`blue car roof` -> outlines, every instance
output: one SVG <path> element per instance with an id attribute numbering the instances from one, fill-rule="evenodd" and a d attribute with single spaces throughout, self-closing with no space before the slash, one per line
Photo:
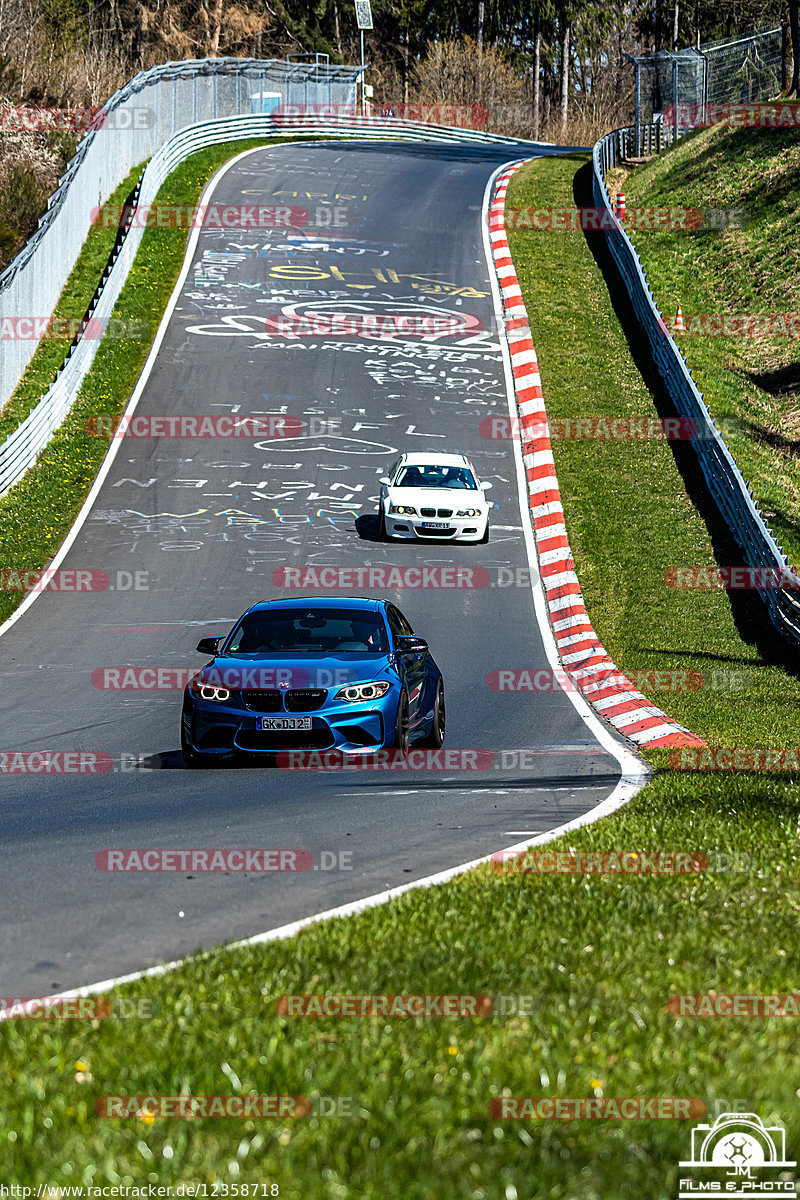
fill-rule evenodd
<path id="1" fill-rule="evenodd" d="M 370 597 L 332 597 L 328 596 L 312 598 L 307 595 L 264 600 L 255 603 L 246 611 L 250 612 L 273 608 L 304 606 L 311 610 L 321 610 L 326 608 L 349 609 L 356 611 L 375 611 L 384 607 L 389 602 L 382 599 Z"/>

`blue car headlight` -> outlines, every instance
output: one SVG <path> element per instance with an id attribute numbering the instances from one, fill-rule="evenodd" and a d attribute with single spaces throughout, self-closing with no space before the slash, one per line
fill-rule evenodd
<path id="1" fill-rule="evenodd" d="M 203 700 L 223 703 L 229 701 L 232 695 L 231 690 L 222 686 L 205 682 L 199 678 L 195 678 L 190 684 L 189 688 L 190 692 L 194 698 Z"/>
<path id="2" fill-rule="evenodd" d="M 374 682 L 347 686 L 339 690 L 334 699 L 354 703 L 378 699 L 386 694 L 392 686 L 390 682 Z"/>

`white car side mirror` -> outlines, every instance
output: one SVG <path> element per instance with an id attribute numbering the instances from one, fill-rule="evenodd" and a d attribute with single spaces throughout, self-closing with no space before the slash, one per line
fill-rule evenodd
<path id="1" fill-rule="evenodd" d="M 386 486 L 390 485 L 390 480 L 388 476 L 384 476 L 379 479 L 379 483 Z"/>
<path id="2" fill-rule="evenodd" d="M 481 484 L 481 490 L 485 491 L 490 490 L 494 485 L 490 482 L 486 482 Z"/>

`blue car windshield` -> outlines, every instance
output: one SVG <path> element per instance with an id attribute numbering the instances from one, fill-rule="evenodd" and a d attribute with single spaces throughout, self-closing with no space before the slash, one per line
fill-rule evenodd
<path id="1" fill-rule="evenodd" d="M 388 638 L 381 615 L 370 610 L 280 608 L 273 610 L 258 610 L 245 615 L 236 627 L 223 651 L 224 655 L 239 656 L 305 653 L 323 655 L 355 653 L 381 655 L 389 653 Z"/>
<path id="2" fill-rule="evenodd" d="M 478 490 L 473 474 L 466 467 L 426 465 L 410 465 L 401 469 L 393 486 L 401 488 L 445 488 L 469 490 Z"/>

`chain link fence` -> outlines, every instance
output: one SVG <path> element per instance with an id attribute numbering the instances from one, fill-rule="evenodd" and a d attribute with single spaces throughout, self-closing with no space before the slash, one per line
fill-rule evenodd
<path id="1" fill-rule="evenodd" d="M 671 139 L 711 120 L 710 111 L 716 106 L 753 104 L 776 96 L 783 87 L 783 39 L 781 27 L 771 29 L 716 43 L 708 43 L 674 52 L 665 51 L 645 56 L 626 56 L 633 65 L 635 73 L 635 156 L 647 152 L 643 144 L 643 131 L 646 126 L 660 123 L 672 127 Z"/>
<path id="2" fill-rule="evenodd" d="M 0 276 L 0 329 L 39 327 L 49 319 L 91 227 L 93 215 L 134 167 L 146 161 L 175 133 L 201 122 L 247 114 L 268 114 L 277 108 L 356 110 L 357 85 L 362 67 L 331 66 L 322 55 L 310 60 L 205 59 L 168 63 L 138 74 L 109 99 L 91 125 L 50 200 L 38 228 L 24 248 Z M 38 346 L 38 337 L 3 338 L 0 360 L 0 409 L 7 402 Z"/>

